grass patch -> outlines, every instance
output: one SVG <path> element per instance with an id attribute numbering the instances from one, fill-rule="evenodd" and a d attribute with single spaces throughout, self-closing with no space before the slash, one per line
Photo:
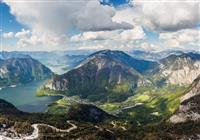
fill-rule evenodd
<path id="1" fill-rule="evenodd" d="M 115 93 L 119 93 L 119 94 L 123 93 L 127 93 L 131 91 L 131 87 L 130 83 L 126 83 L 122 84 L 118 84 L 114 86 L 111 92 Z"/>
<path id="2" fill-rule="evenodd" d="M 108 112 L 111 112 L 120 108 L 120 103 L 106 103 L 104 104 L 99 106 L 100 108 Z"/>
<path id="3" fill-rule="evenodd" d="M 49 89 L 44 87 L 40 87 L 36 92 L 36 96 L 40 97 L 47 96 L 56 96 L 62 94 L 62 92 Z"/>
<path id="4" fill-rule="evenodd" d="M 112 110 L 113 113 L 115 108 L 115 106 L 113 105 L 117 104 L 119 108 L 116 108 L 117 111 L 120 107 L 122 110 L 118 114 L 120 117 L 125 118 L 131 121 L 135 121 L 138 124 L 143 124 L 143 125 L 151 123 L 156 123 L 160 121 L 170 115 L 176 111 L 180 104 L 180 97 L 183 96 L 187 87 L 174 86 L 170 85 L 169 86 L 159 87 L 139 87 L 136 91 L 135 95 L 130 97 L 125 101 L 120 103 L 110 104 L 103 106 L 106 111 Z M 142 103 L 142 105 L 134 107 L 135 103 L 136 105 L 138 103 Z M 130 108 L 125 108 L 129 106 L 134 106 Z"/>
<path id="5" fill-rule="evenodd" d="M 152 98 L 148 95 L 134 95 L 136 96 L 132 96 L 127 99 L 126 102 L 132 102 L 139 103 L 143 103 L 147 102 Z"/>

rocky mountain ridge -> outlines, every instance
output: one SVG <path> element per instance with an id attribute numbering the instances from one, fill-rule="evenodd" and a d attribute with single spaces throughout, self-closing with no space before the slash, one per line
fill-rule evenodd
<path id="1" fill-rule="evenodd" d="M 165 82 L 168 84 L 179 85 L 184 86 L 182 85 L 187 85 L 191 84 L 194 80 L 200 73 L 200 54 L 190 53 L 182 53 L 184 54 L 176 55 L 171 55 L 159 61 L 159 68 L 155 69 L 156 71 L 154 72 L 159 74 L 154 74 L 158 77 L 160 77 L 166 80 Z"/>
<path id="2" fill-rule="evenodd" d="M 62 75 L 56 76 L 43 86 L 45 88 L 56 91 L 67 92 L 71 95 L 76 95 L 81 93 L 81 96 L 86 97 L 90 94 L 111 92 L 115 91 L 119 93 L 132 93 L 132 91 L 138 87 L 143 86 L 148 86 L 152 85 L 152 80 L 148 79 L 154 77 L 153 82 L 161 83 L 165 84 L 182 86 L 186 86 L 192 83 L 192 82 L 200 73 L 200 55 L 193 53 L 185 53 L 178 55 L 171 55 L 157 62 L 135 59 L 125 53 L 121 51 L 102 50 L 95 53 L 91 55 L 84 60 L 74 69 Z M 84 95 L 85 92 L 88 95 Z"/>
<path id="3" fill-rule="evenodd" d="M 3 86 L 8 86 L 13 85 L 22 84 L 36 80 L 38 80 L 46 78 L 52 75 L 53 74 L 50 69 L 49 69 L 38 61 L 29 57 L 25 58 L 11 58 L 3 60 L 0 60 L 0 86 L 5 87 Z"/>

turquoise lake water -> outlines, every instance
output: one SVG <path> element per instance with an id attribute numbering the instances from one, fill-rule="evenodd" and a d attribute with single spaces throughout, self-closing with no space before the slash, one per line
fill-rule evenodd
<path id="1" fill-rule="evenodd" d="M 37 89 L 44 83 L 44 81 L 40 81 L 38 82 L 34 82 L 23 85 L 22 85 L 15 87 L 4 88 L 1 90 L 0 91 L 0 98 L 5 100 L 11 103 L 16 106 L 19 110 L 27 112 L 45 112 L 46 108 L 47 110 L 47 105 L 61 98 L 62 97 L 37 97 L 36 94 Z"/>

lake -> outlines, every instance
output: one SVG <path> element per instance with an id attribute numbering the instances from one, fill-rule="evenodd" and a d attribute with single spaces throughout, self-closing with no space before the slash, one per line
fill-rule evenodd
<path id="1" fill-rule="evenodd" d="M 57 100 L 63 98 L 61 97 L 48 97 L 37 97 L 36 94 L 37 89 L 45 82 L 43 81 L 35 82 L 33 82 L 15 87 L 4 88 L 1 90 L 0 91 L 0 98 L 5 100 L 11 103 L 16 106 L 19 110 L 27 112 L 45 112 L 46 108 L 47 110 L 47 105 Z"/>

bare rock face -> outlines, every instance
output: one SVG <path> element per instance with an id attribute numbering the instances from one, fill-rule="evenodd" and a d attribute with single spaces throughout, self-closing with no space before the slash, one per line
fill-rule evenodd
<path id="1" fill-rule="evenodd" d="M 200 73 L 200 54 L 188 53 L 186 54 L 176 55 L 172 55 L 168 57 L 161 60 L 160 63 L 161 63 L 159 67 L 159 76 L 166 78 L 166 83 L 169 84 L 182 85 L 186 85 L 191 84 Z"/>
<path id="2" fill-rule="evenodd" d="M 179 108 L 175 114 L 170 118 L 170 121 L 173 123 L 178 123 L 185 122 L 190 120 L 191 121 L 199 121 L 200 119 L 200 76 L 196 79 L 195 79 L 191 86 L 189 90 L 181 99 L 181 104 Z"/>

